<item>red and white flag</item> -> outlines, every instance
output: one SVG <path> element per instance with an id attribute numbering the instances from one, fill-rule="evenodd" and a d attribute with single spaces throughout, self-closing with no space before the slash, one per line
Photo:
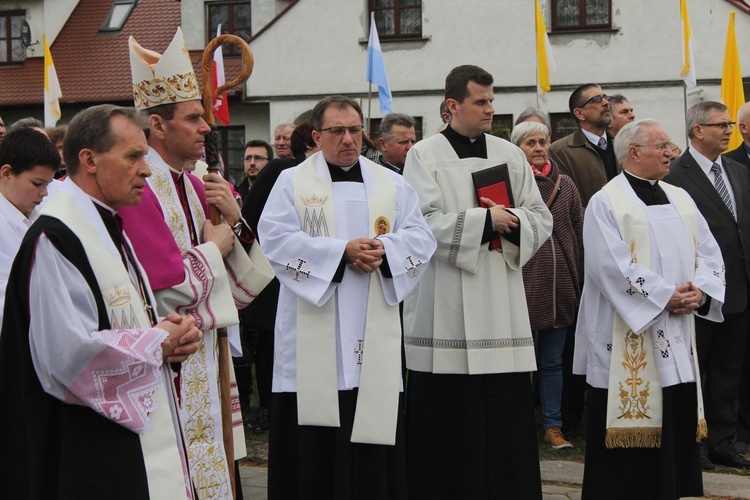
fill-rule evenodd
<path id="1" fill-rule="evenodd" d="M 225 83 L 222 47 L 219 46 L 214 53 L 212 68 L 212 84 L 214 90 L 218 88 Z M 226 92 L 222 92 L 216 99 L 214 103 L 214 117 L 224 126 L 228 126 L 230 121 L 228 101 Z M 221 23 L 217 28 L 217 38 L 221 33 Z"/>

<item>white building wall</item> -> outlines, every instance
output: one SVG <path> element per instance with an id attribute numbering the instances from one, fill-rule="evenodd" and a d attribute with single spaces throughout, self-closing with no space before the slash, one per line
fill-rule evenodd
<path id="1" fill-rule="evenodd" d="M 542 107 L 551 112 L 567 112 L 567 100 L 574 87 L 587 82 L 600 82 L 605 92 L 626 94 L 639 118 L 655 118 L 662 122 L 675 143 L 685 147 L 684 109 L 701 99 L 719 99 L 725 40 L 731 4 L 725 0 L 687 0 L 696 45 L 696 66 L 700 89 L 686 97 L 680 76 L 682 47 L 678 1 L 612 0 L 613 31 L 594 33 L 549 34 L 552 48 L 559 70 L 552 78 L 553 89 Z M 495 76 L 496 113 L 518 115 L 525 107 L 537 104 L 535 89 L 534 3 L 530 0 L 424 0 L 423 5 L 423 41 L 381 43 L 393 98 L 393 110 L 423 117 L 425 137 L 431 135 L 440 123 L 438 109 L 447 72 L 459 64 L 477 64 Z M 292 121 L 309 110 L 320 97 L 340 92 L 364 100 L 363 109 L 367 112 L 365 76 L 368 28 L 367 0 L 301 0 L 251 44 L 255 59 L 255 70 L 246 87 L 247 102 L 268 102 L 270 133 L 277 123 Z M 750 15 L 737 11 L 736 33 L 747 76 L 750 72 Z M 183 0 L 183 17 L 197 18 L 195 6 L 204 4 L 197 0 Z M 549 0 L 540 0 L 550 29 Z M 375 89 L 372 116 L 381 117 Z M 257 4 L 269 5 L 273 0 L 259 0 Z"/>

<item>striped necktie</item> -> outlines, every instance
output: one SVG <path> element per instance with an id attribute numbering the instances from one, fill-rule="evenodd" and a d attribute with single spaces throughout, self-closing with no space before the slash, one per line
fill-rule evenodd
<path id="1" fill-rule="evenodd" d="M 734 218 L 735 214 L 731 199 L 729 195 L 727 187 L 724 181 L 721 169 L 717 163 L 713 163 L 711 170 L 714 174 L 714 185 L 718 193 L 724 202 Z"/>

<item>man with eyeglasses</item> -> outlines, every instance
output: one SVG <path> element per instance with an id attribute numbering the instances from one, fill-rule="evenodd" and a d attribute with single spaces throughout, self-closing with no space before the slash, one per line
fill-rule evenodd
<path id="1" fill-rule="evenodd" d="M 569 109 L 579 128 L 574 133 L 556 141 L 550 147 L 550 155 L 557 163 L 562 173 L 568 175 L 575 182 L 585 208 L 592 195 L 620 172 L 621 168 L 615 156 L 613 146 L 613 137 L 607 130 L 613 119 L 610 103 L 611 97 L 603 92 L 598 84 L 588 83 L 577 88 L 569 97 Z"/>
<path id="2" fill-rule="evenodd" d="M 726 268 L 721 275 L 726 282 L 726 297 L 722 310 L 725 320 L 721 323 L 712 323 L 696 317 L 697 348 L 704 387 L 704 397 L 708 434 L 703 451 L 702 465 L 706 469 L 713 468 L 713 462 L 736 468 L 750 468 L 750 461 L 738 453 L 735 447 L 740 383 L 750 318 L 748 304 L 750 293 L 750 174 L 747 168 L 722 154 L 727 148 L 734 125 L 724 104 L 712 101 L 701 101 L 687 111 L 686 122 L 690 145 L 680 158 L 673 161 L 665 181 L 683 188 L 691 195 L 720 246 Z"/>
<path id="3" fill-rule="evenodd" d="M 695 436 L 705 436 L 706 424 L 701 405 L 698 371 L 692 315 L 710 322 L 722 321 L 721 305 L 724 299 L 723 260 L 717 243 L 691 197 L 683 190 L 659 181 L 669 173 L 671 154 L 669 138 L 658 122 L 648 119 L 625 125 L 617 136 L 613 148 L 625 170 L 590 199 L 584 220 L 585 280 L 577 326 L 574 373 L 586 376 L 589 386 L 586 451 L 582 499 L 631 499 L 633 491 L 612 486 L 623 476 L 636 478 L 645 498 L 671 498 L 694 497 L 703 495 L 700 452 Z"/>
<path id="4" fill-rule="evenodd" d="M 253 182 L 257 177 L 260 172 L 268 163 L 273 156 L 273 151 L 271 146 L 263 140 L 249 140 L 244 147 L 246 147 L 243 159 L 243 164 L 244 176 L 242 180 L 236 187 L 243 200 L 247 195 Z"/>
<path id="5" fill-rule="evenodd" d="M 364 119 L 358 102 L 345 96 L 329 96 L 317 103 L 312 113 L 312 138 L 321 149 L 296 167 L 282 171 L 274 185 L 258 224 L 258 236 L 281 284 L 275 330 L 269 462 L 269 498 L 405 498 L 406 483 L 401 366 L 401 334 L 398 303 L 414 289 L 437 244 L 420 211 L 416 192 L 401 176 L 360 156 Z"/>

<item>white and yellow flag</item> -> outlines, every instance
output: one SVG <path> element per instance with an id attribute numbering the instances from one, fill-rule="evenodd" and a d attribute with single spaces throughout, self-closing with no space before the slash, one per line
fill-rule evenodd
<path id="1" fill-rule="evenodd" d="M 54 127 L 61 116 L 59 100 L 62 96 L 62 94 L 47 40 L 45 35 L 43 36 L 44 52 L 44 119 L 45 127 Z"/>
<path id="2" fill-rule="evenodd" d="M 553 56 L 542 13 L 538 0 L 535 0 L 535 21 L 536 43 L 537 67 L 537 90 L 540 97 L 551 90 L 550 80 L 550 76 L 558 70 Z"/>
<path id="3" fill-rule="evenodd" d="M 696 78 L 694 53 L 695 47 L 693 36 L 687 9 L 686 0 L 680 0 L 681 27 L 682 37 L 682 62 L 681 77 L 684 81 L 688 89 L 692 89 L 696 87 L 697 83 Z"/>

